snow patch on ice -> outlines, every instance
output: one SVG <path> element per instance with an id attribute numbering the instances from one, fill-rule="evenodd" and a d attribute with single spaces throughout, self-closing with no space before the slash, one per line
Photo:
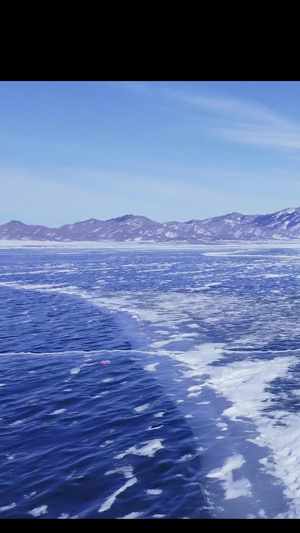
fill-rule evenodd
<path id="1" fill-rule="evenodd" d="M 12 509 L 12 508 L 16 507 L 16 503 L 14 502 L 10 504 L 5 506 L 0 507 L 0 510 L 1 512 Z"/>
<path id="2" fill-rule="evenodd" d="M 27 419 L 20 419 L 14 422 L 9 424 L 11 426 L 16 426 L 21 424 Z"/>
<path id="3" fill-rule="evenodd" d="M 136 413 L 142 412 L 148 408 L 150 404 L 148 403 L 143 405 L 142 405 L 134 408 L 134 411 L 138 412 Z"/>
<path id="4" fill-rule="evenodd" d="M 105 472 L 104 476 L 105 475 L 110 475 L 116 473 L 121 474 L 127 479 L 134 477 L 133 474 L 133 467 L 130 465 L 122 467 L 116 469 Z"/>
<path id="5" fill-rule="evenodd" d="M 136 477 L 132 477 L 121 487 L 110 496 L 101 506 L 98 510 L 99 514 L 110 509 L 116 500 L 117 496 L 128 488 L 133 485 L 137 482 L 137 478 Z"/>
<path id="6" fill-rule="evenodd" d="M 150 364 L 143 367 L 144 369 L 144 370 L 153 372 L 156 371 L 156 366 L 160 364 L 158 363 L 152 363 L 154 364 Z"/>
<path id="7" fill-rule="evenodd" d="M 235 455 L 225 460 L 222 468 L 214 469 L 207 474 L 207 478 L 212 478 L 220 480 L 225 492 L 225 500 L 234 499 L 243 496 L 251 497 L 252 494 L 250 489 L 251 485 L 249 480 L 245 478 L 241 478 L 233 481 L 233 471 L 241 468 L 241 466 L 245 463 L 245 459 L 240 455 Z"/>
<path id="8" fill-rule="evenodd" d="M 48 506 L 47 505 L 43 505 L 39 507 L 37 507 L 28 512 L 30 514 L 35 517 L 38 517 L 43 515 L 47 513 Z"/>
<path id="9" fill-rule="evenodd" d="M 68 519 L 70 515 L 67 513 L 63 513 L 57 518 L 60 519 Z"/>
<path id="10" fill-rule="evenodd" d="M 125 457 L 125 455 L 133 454 L 134 455 L 143 456 L 154 457 L 154 455 L 161 449 L 165 447 L 162 444 L 162 443 L 164 439 L 154 439 L 150 441 L 148 441 L 140 448 L 135 447 L 137 446 L 133 446 L 127 449 L 124 453 L 119 454 L 114 458 L 119 459 L 121 459 Z"/>
<path id="11" fill-rule="evenodd" d="M 141 512 L 131 512 L 133 513 L 129 513 L 129 514 L 122 517 L 119 518 L 121 519 L 135 519 L 139 517 L 144 513 Z"/>

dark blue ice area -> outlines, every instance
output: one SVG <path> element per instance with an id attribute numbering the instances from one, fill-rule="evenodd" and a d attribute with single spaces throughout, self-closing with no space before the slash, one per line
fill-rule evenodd
<path id="1" fill-rule="evenodd" d="M 98 350 L 100 345 L 108 349 L 118 349 L 125 350 L 130 349 L 130 344 L 125 335 L 121 335 L 119 328 L 109 315 L 102 310 L 86 302 L 80 297 L 28 290 L 19 290 L 4 286 L 0 288 L 2 307 L 0 319 L 0 353 L 11 352 L 32 352 L 36 353 L 51 352 L 58 352 L 70 350 L 85 351 Z"/>
<path id="2" fill-rule="evenodd" d="M 1 512 L 1 517 L 31 518 L 30 511 L 47 506 L 44 518 L 57 518 L 63 513 L 80 518 L 115 518 L 138 512 L 146 519 L 160 513 L 167 518 L 193 517 L 198 518 L 209 517 L 201 490 L 201 463 L 194 446 L 191 431 L 172 403 L 164 395 L 153 379 L 127 355 L 113 351 L 106 354 L 112 363 L 106 366 L 101 364 L 102 357 L 94 355 L 89 358 L 79 354 L 31 356 L 1 356 L 1 382 L 6 385 L 0 388 L 1 439 L 0 508 L 16 504 L 13 508 Z M 109 509 L 99 515 L 98 510 L 105 501 L 126 482 L 122 468 L 138 481 L 123 492 Z M 130 453 L 119 459 L 115 458 L 135 445 L 138 450 L 155 439 L 161 440 L 162 447 L 152 457 Z M 146 403 L 150 406 L 142 412 L 133 410 Z M 192 458 L 186 463 L 179 460 L 188 453 Z M 158 495 L 146 493 L 149 489 L 162 491 Z M 158 418 L 153 415 L 162 412 L 166 414 Z"/>
<path id="3" fill-rule="evenodd" d="M 130 354 L 130 341 L 108 313 L 76 296 L 0 286 L 1 319 L 0 324 L 0 455 L 1 459 L 0 486 L 0 518 L 121 518 L 125 516 L 144 518 L 210 518 L 201 483 L 201 461 L 193 439 L 192 431 L 173 402 L 169 399 L 150 373 L 145 371 Z M 51 274 L 22 274 L 17 272 L 43 268 L 40 254 L 23 253 L 8 254 L 2 262 L 2 272 L 14 272 L 10 279 L 27 283 L 52 283 Z M 78 275 L 77 284 L 85 284 Z M 1 280 L 9 281 L 10 276 L 3 276 Z M 45 253 L 45 262 L 49 263 L 49 256 Z M 38 266 L 33 266 L 38 254 Z M 109 366 L 100 362 L 109 360 Z M 60 276 L 55 274 L 56 283 Z"/>

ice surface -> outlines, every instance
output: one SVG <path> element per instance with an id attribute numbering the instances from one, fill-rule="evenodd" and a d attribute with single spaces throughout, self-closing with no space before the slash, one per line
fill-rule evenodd
<path id="1" fill-rule="evenodd" d="M 192 247 L 187 245 L 168 247 L 127 243 L 123 246 L 88 243 L 87 249 L 103 251 L 103 265 L 92 263 L 99 280 L 89 286 L 67 279 L 73 269 L 60 266 L 60 277 L 56 283 L 34 280 L 0 281 L 1 286 L 76 296 L 110 312 L 122 326 L 130 339 L 132 352 L 147 372 L 154 372 L 158 382 L 174 401 L 192 429 L 195 438 L 200 438 L 199 447 L 207 491 L 220 516 L 228 510 L 232 512 L 231 500 L 247 499 L 249 506 L 244 516 L 265 517 L 300 517 L 300 478 L 299 396 L 297 367 L 300 353 L 299 294 L 300 244 L 280 243 L 274 250 L 274 243 L 220 246 L 213 249 L 209 246 Z M 132 454 L 153 457 L 162 446 L 162 438 L 129 446 L 117 458 Z M 136 413 L 147 415 L 148 404 L 140 401 L 134 409 Z M 272 497 L 275 493 L 278 501 L 278 512 L 272 508 Z M 73 244 L 59 243 L 69 255 Z M 167 418 L 167 413 L 158 409 L 155 418 Z M 117 249 L 119 254 L 110 265 L 107 254 L 116 254 Z M 120 492 L 116 491 L 102 506 L 108 505 Z M 161 427 L 152 423 L 147 430 L 152 431 Z M 70 374 L 78 374 L 82 367 L 76 366 Z M 104 391 L 92 397 L 97 398 L 109 391 Z M 15 420 L 11 424 L 20 424 L 25 420 Z M 124 263 L 118 267 L 119 256 Z M 58 409 L 51 414 L 58 414 L 63 411 Z M 86 245 L 77 243 L 78 249 Z"/>

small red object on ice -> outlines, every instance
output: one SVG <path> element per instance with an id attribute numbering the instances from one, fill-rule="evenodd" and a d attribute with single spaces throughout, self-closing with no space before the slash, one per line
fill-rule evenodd
<path id="1" fill-rule="evenodd" d="M 106 365 L 110 365 L 110 361 L 108 360 L 103 360 L 103 362 L 102 360 L 100 364 Z"/>

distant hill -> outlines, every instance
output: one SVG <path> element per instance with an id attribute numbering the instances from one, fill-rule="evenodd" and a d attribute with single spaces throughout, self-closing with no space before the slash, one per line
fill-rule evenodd
<path id="1" fill-rule="evenodd" d="M 106 241 L 125 242 L 129 241 L 154 242 L 216 243 L 227 241 L 249 241 L 291 239 L 300 239 L 300 207 L 297 208 L 289 208 L 271 214 L 261 215 L 244 215 L 236 212 L 229 214 L 202 220 L 192 220 L 185 222 L 171 222 L 159 223 L 143 216 L 128 215 L 103 221 L 92 218 L 88 220 L 64 225 L 58 228 L 50 228 L 39 225 L 30 225 L 14 220 L 0 226 L 0 240 L 53 241 Z"/>

